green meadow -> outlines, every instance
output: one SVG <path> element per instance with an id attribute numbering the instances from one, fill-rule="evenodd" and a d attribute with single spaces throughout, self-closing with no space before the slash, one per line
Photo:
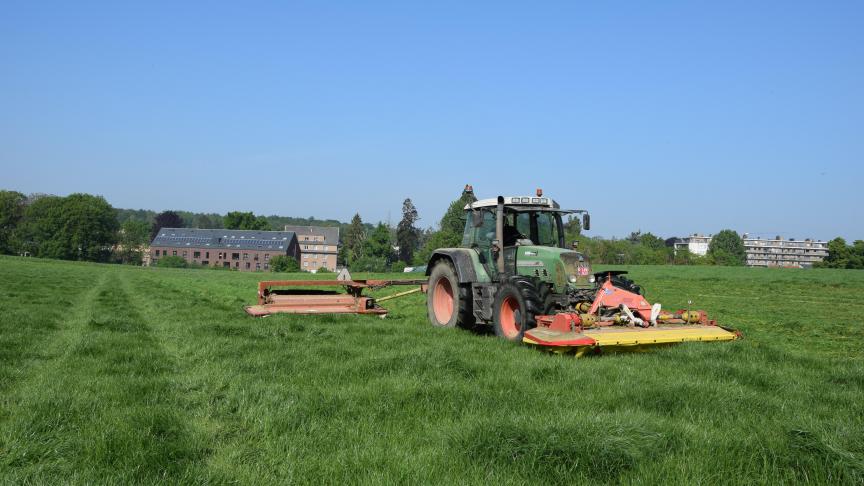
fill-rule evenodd
<path id="1" fill-rule="evenodd" d="M 715 484 L 730 483 L 800 483 L 861 484 L 864 480 L 864 271 L 652 266 L 628 268 L 649 299 L 670 308 L 702 308 L 725 325 L 742 330 L 744 340 L 721 343 L 689 343 L 642 353 L 616 354 L 574 359 L 504 342 L 487 333 L 433 328 L 426 321 L 424 295 L 415 294 L 388 302 L 389 316 L 273 316 L 256 320 L 241 309 L 255 300 L 255 282 L 273 275 L 201 270 L 144 268 L 0 257 L 0 483 L 152 484 L 393 483 L 593 483 Z M 396 287 L 375 292 L 379 297 L 405 289 Z"/>

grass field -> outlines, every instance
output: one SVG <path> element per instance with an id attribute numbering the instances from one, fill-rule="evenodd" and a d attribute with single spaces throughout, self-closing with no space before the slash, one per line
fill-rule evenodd
<path id="1" fill-rule="evenodd" d="M 688 344 L 647 352 L 575 359 L 550 355 L 468 331 L 434 329 L 426 323 L 423 295 L 389 301 L 390 317 L 275 316 L 253 320 L 241 308 L 254 300 L 256 281 L 269 275 L 195 270 L 151 269 L 0 257 L 0 483 L 261 483 L 284 482 L 313 483 L 764 483 L 797 482 L 861 484 L 864 479 L 864 271 L 809 271 L 695 267 L 632 267 L 632 277 L 667 308 L 686 306 L 687 299 L 745 334 L 745 340 L 728 343 Z"/>

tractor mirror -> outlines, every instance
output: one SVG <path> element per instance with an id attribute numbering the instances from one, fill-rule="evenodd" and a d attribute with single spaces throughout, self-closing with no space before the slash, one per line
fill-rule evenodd
<path id="1" fill-rule="evenodd" d="M 482 226 L 483 220 L 483 216 L 481 211 L 476 210 L 472 212 L 472 222 L 474 227 L 478 227 Z"/>
<path id="2" fill-rule="evenodd" d="M 586 230 L 590 230 L 590 216 L 588 213 L 584 213 L 582 219 L 582 229 L 588 231 Z"/>

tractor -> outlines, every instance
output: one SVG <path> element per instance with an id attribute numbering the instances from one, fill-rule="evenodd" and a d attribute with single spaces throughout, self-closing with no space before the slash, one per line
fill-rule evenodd
<path id="1" fill-rule="evenodd" d="M 562 215 L 581 214 L 583 230 L 590 230 L 590 216 L 586 211 L 561 209 L 557 202 L 547 197 L 538 189 L 535 196 L 503 196 L 475 201 L 465 206 L 466 220 L 461 247 L 439 249 L 431 255 L 427 268 L 429 279 L 427 302 L 429 320 L 433 325 L 441 327 L 471 327 L 477 324 L 493 325 L 497 335 L 510 341 L 522 341 L 525 331 L 536 327 L 536 316 L 568 311 L 586 311 L 594 300 L 598 286 L 606 279 L 613 279 L 614 285 L 640 293 L 640 289 L 620 272 L 593 274 L 588 260 L 577 248 L 575 241 L 569 249 L 565 243 Z"/>
<path id="2" fill-rule="evenodd" d="M 492 324 L 498 336 L 510 341 L 522 342 L 556 353 L 572 353 L 578 356 L 605 351 L 635 351 L 689 341 L 727 341 L 741 338 L 741 332 L 720 326 L 701 310 L 681 309 L 673 312 L 663 311 L 659 303 L 650 304 L 642 294 L 642 289 L 620 271 L 592 273 L 590 264 L 574 242 L 568 250 L 565 244 L 562 215 L 581 214 L 583 230 L 590 230 L 590 216 L 585 210 L 565 210 L 538 189 L 535 196 L 513 196 L 475 201 L 464 206 L 467 215 L 461 248 L 440 248 L 431 255 L 428 267 L 427 311 L 430 322 L 437 327 L 468 327 Z"/>

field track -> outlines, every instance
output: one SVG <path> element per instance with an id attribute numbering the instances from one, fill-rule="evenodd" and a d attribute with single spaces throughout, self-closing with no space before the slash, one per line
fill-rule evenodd
<path id="1" fill-rule="evenodd" d="M 645 483 L 690 484 L 799 482 L 861 484 L 864 480 L 864 272 L 836 270 L 776 270 L 704 267 L 631 267 L 631 276 L 667 309 L 702 308 L 722 323 L 742 330 L 746 339 L 732 343 L 688 344 L 641 353 L 575 359 L 549 355 L 476 332 L 434 329 L 426 323 L 422 294 L 387 302 L 391 316 L 274 316 L 257 320 L 243 314 L 242 305 L 254 303 L 255 281 L 273 276 L 222 271 L 157 269 L 0 257 L 0 484 L 41 483 L 352 483 Z M 379 296 L 405 289 L 380 290 Z"/>

